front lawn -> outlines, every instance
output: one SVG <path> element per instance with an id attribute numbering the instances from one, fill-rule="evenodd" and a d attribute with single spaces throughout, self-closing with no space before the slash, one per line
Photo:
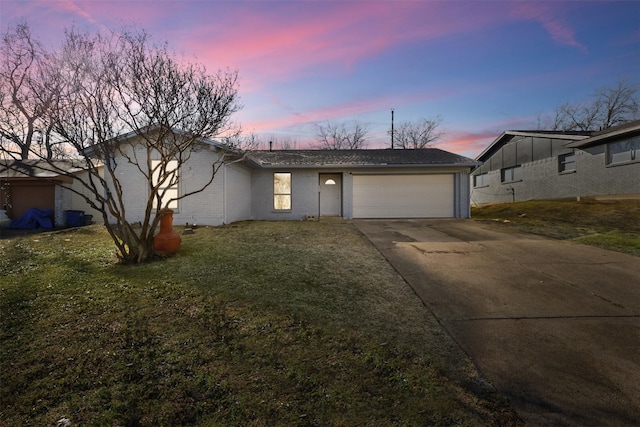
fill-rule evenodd
<path id="1" fill-rule="evenodd" d="M 313 222 L 245 222 L 222 227 L 197 229 L 195 234 L 183 236 L 183 246 L 174 257 L 139 266 L 118 265 L 107 233 L 99 226 L 0 240 L 0 425 L 54 426 L 65 417 L 74 425 L 168 426 L 187 425 L 218 426 L 318 426 L 395 425 L 490 426 L 519 424 L 503 398 L 493 393 L 464 355 L 404 282 L 352 224 Z"/>
<path id="2" fill-rule="evenodd" d="M 581 201 L 566 200 L 534 201 L 496 204 L 472 208 L 472 218 L 483 221 L 494 221 L 509 227 L 515 227 L 523 231 L 563 240 L 570 240 L 575 242 L 640 256 L 640 199 L 620 200 L 601 200 L 585 199 Z"/>

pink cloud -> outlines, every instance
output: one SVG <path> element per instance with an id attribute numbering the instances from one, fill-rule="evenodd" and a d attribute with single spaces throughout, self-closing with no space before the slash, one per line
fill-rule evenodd
<path id="1" fill-rule="evenodd" d="M 76 15 L 93 24 L 97 24 L 97 20 L 93 18 L 93 16 L 83 8 L 79 6 L 78 2 L 69 0 L 51 3 L 52 7 L 60 9 L 73 15 Z"/>
<path id="2" fill-rule="evenodd" d="M 396 95 L 376 96 L 338 104 L 327 105 L 309 109 L 299 112 L 288 106 L 279 98 L 271 96 L 271 103 L 286 111 L 275 118 L 255 119 L 250 120 L 252 130 L 258 132 L 267 132 L 279 129 L 310 125 L 326 121 L 341 121 L 346 117 L 353 117 L 381 111 L 388 111 L 394 105 L 402 105 L 407 107 L 413 104 L 424 103 L 451 96 L 455 93 L 449 88 L 436 91 L 419 91 Z"/>
<path id="3" fill-rule="evenodd" d="M 460 13 L 459 6 L 445 8 L 440 2 L 406 2 L 398 3 L 376 2 L 326 2 L 322 3 L 312 3 L 315 7 L 291 11 L 281 8 L 273 13 L 251 9 L 243 9 L 226 18 L 238 22 L 237 26 L 230 26 L 228 32 L 220 33 L 215 26 L 195 28 L 192 34 L 198 34 L 197 38 L 186 36 L 181 42 L 191 50 L 201 52 L 202 59 L 209 63 L 215 62 L 243 70 L 243 84 L 249 91 L 262 86 L 261 82 L 274 80 L 285 81 L 292 76 L 302 73 L 347 73 L 358 62 L 376 55 L 406 41 L 432 39 L 448 34 L 470 31 L 498 19 L 490 13 Z"/>
<path id="4" fill-rule="evenodd" d="M 63 38 L 64 28 L 77 27 L 81 30 L 118 31 L 124 27 L 134 25 L 138 28 L 146 30 L 159 41 L 164 41 L 164 36 L 156 30 L 158 22 L 163 22 L 171 16 L 174 2 L 163 3 L 163 7 L 157 7 L 153 2 L 141 1 L 122 2 L 118 1 L 78 1 L 72 0 L 50 1 L 46 0 L 24 1 L 12 1 L 0 0 L 3 4 L 0 22 L 10 24 L 20 19 L 25 19 L 36 35 L 51 46 L 55 46 Z"/>
<path id="5" fill-rule="evenodd" d="M 65 0 L 58 2 L 37 1 L 38 8 L 45 10 L 51 21 L 64 22 L 63 27 L 69 25 L 75 18 L 95 26 L 115 26 L 132 21 L 159 40 L 169 39 L 172 48 L 193 54 L 211 70 L 224 67 L 241 70 L 242 92 L 253 92 L 274 81 L 286 81 L 294 77 L 350 73 L 358 63 L 405 42 L 430 40 L 447 34 L 467 32 L 500 20 L 491 7 L 472 3 L 416 2 L 313 2 L 301 4 L 295 3 L 235 3 L 231 6 L 215 2 L 182 3 L 180 8 L 177 2 L 163 2 L 160 8 L 155 2 L 137 1 L 126 3 L 126 15 L 122 15 L 124 2 L 98 2 Z"/>
<path id="6" fill-rule="evenodd" d="M 510 130 L 533 130 L 535 127 L 530 126 L 534 119 L 530 117 L 511 117 L 503 120 L 493 121 L 482 126 L 482 128 L 474 130 L 461 130 L 459 129 L 447 130 L 442 140 L 436 147 L 473 158 L 480 154 L 485 148 L 505 131 Z M 468 128 L 474 128 L 470 124 Z"/>
<path id="7" fill-rule="evenodd" d="M 587 47 L 576 40 L 573 29 L 565 22 L 560 18 L 553 14 L 558 13 L 552 9 L 553 4 L 550 2 L 513 2 L 512 14 L 515 18 L 528 20 L 537 22 L 544 28 L 554 41 L 564 45 L 574 47 L 583 52 L 587 52 Z"/>
<path id="8" fill-rule="evenodd" d="M 444 136 L 443 141 L 437 144 L 437 147 L 441 149 L 474 158 L 484 150 L 501 132 L 496 133 L 496 132 L 489 130 L 482 130 L 473 132 L 457 130 L 455 131 L 450 131 Z"/>

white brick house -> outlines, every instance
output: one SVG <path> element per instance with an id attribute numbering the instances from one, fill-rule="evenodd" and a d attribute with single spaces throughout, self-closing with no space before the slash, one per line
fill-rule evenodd
<path id="1" fill-rule="evenodd" d="M 469 172 L 477 163 L 468 158 L 434 148 L 415 150 L 325 150 L 253 151 L 243 155 L 229 150 L 227 146 L 205 139 L 178 171 L 178 183 L 175 189 L 178 195 L 183 195 L 203 186 L 210 176 L 212 165 L 220 165 L 211 184 L 202 191 L 179 200 L 174 207 L 174 224 L 187 224 L 218 225 L 243 220 L 300 220 L 325 216 L 337 216 L 345 218 L 470 217 L 469 188 Z M 148 194 L 148 180 L 135 165 L 127 164 L 126 158 L 121 155 L 116 160 L 118 179 L 124 187 L 123 199 L 128 222 L 142 221 Z M 132 135 L 121 149 L 124 156 L 146 156 L 146 148 Z"/>

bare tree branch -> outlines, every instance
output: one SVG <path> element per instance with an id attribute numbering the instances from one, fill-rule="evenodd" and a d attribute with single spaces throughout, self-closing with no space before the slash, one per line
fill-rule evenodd
<path id="1" fill-rule="evenodd" d="M 348 124 L 344 123 L 335 124 L 327 121 L 325 124 L 316 124 L 316 137 L 318 141 L 317 148 L 327 150 L 356 149 L 361 149 L 366 147 L 366 140 L 368 137 L 369 127 L 357 121 L 352 122 Z"/>
<path id="2" fill-rule="evenodd" d="M 73 177 L 75 182 L 88 191 L 89 195 L 72 187 L 66 187 L 85 199 L 88 204 L 101 212 L 106 226 L 124 262 L 145 262 L 153 256 L 153 238 L 160 219 L 155 213 L 176 201 L 203 191 L 210 185 L 225 157 L 213 163 L 209 175 L 199 176 L 199 184 L 177 195 L 168 190 L 176 184 L 192 156 L 213 138 L 227 135 L 235 129 L 230 117 L 240 108 L 237 92 L 237 72 L 222 70 L 210 75 L 202 66 L 181 59 L 164 44 L 154 45 L 145 32 L 129 32 L 95 35 L 69 30 L 59 51 L 47 56 L 52 65 L 36 79 L 41 91 L 53 86 L 57 91 L 44 108 L 38 104 L 37 114 L 28 112 L 43 124 L 43 143 L 49 142 L 49 150 L 35 150 L 32 144 L 25 150 L 28 154 L 43 161 L 40 167 Z M 122 176 L 146 182 L 148 198 L 138 200 L 145 213 L 139 228 L 128 221 L 127 209 L 132 198 Z M 54 148 L 74 159 L 72 172 L 63 163 L 52 161 Z M 3 144 L 0 148 L 7 156 L 15 155 L 12 144 Z M 27 121 L 15 119 L 18 124 L 26 127 L 27 132 L 36 127 Z M 22 128 L 14 136 L 34 138 Z M 3 75 L 3 84 L 14 84 Z M 6 112 L 16 115 L 14 109 Z"/>
<path id="3" fill-rule="evenodd" d="M 539 120 L 543 128 L 561 131 L 591 131 L 604 129 L 631 121 L 640 118 L 640 107 L 638 97 L 638 85 L 625 80 L 619 80 L 616 85 L 597 89 L 593 94 L 591 100 L 579 103 L 566 103 L 557 107 L 552 117 L 544 124 L 544 120 Z"/>
<path id="4" fill-rule="evenodd" d="M 442 120 L 439 115 L 434 119 L 421 119 L 414 121 L 405 121 L 394 127 L 393 134 L 394 148 L 405 149 L 419 149 L 428 147 L 434 144 L 444 135 L 444 131 L 439 130 Z M 389 134 L 392 134 L 390 129 Z"/>
<path id="5" fill-rule="evenodd" d="M 59 94 L 59 87 L 50 76 L 52 70 L 49 58 L 38 40 L 33 37 L 29 27 L 25 22 L 21 22 L 2 36 L 0 48 L 0 142 L 4 157 L 23 160 L 29 157 L 30 151 L 34 150 L 51 158 L 53 153 L 49 136 L 50 125 L 44 118 L 48 110 L 53 107 Z"/>

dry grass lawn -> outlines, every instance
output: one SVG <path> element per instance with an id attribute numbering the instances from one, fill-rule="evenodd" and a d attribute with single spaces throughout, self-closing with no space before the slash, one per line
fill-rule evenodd
<path id="1" fill-rule="evenodd" d="M 599 200 L 567 201 L 533 201 L 494 205 L 472 208 L 472 219 L 493 221 L 525 231 L 559 239 L 564 239 L 640 256 L 640 200 Z"/>
<path id="2" fill-rule="evenodd" d="M 98 226 L 0 240 L 0 425 L 54 425 L 65 417 L 74 425 L 158 426 L 163 425 L 243 426 L 303 426 L 406 425 L 473 426 L 517 425 L 519 420 L 502 397 L 495 394 L 412 291 L 365 238 L 349 223 L 285 222 L 245 222 L 222 227 L 197 229 L 195 234 L 183 236 L 183 246 L 174 257 L 138 266 L 118 265 L 106 232 Z"/>

